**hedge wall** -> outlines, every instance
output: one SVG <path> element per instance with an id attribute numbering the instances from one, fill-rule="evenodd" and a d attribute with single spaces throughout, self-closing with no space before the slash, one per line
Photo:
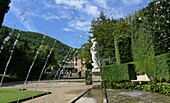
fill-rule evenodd
<path id="1" fill-rule="evenodd" d="M 168 54 L 163 54 L 155 57 L 154 62 L 154 78 L 158 80 L 159 81 L 166 81 L 170 82 L 170 53 L 166 53 Z"/>
<path id="2" fill-rule="evenodd" d="M 148 57 L 151 53 L 154 53 L 154 49 L 152 41 L 152 37 L 149 33 L 145 32 L 142 28 L 146 28 L 142 26 L 134 33 L 133 33 L 131 38 L 132 40 L 132 46 L 131 44 L 132 48 L 131 46 L 132 50 L 132 54 L 134 62 L 138 62 L 145 61 L 146 57 L 147 59 Z"/>
<path id="3" fill-rule="evenodd" d="M 151 55 L 148 57 L 143 61 L 138 62 L 134 62 L 132 63 L 136 66 L 135 70 L 136 69 L 137 74 L 145 74 L 146 73 L 150 78 L 153 77 L 154 71 L 153 72 L 154 68 L 153 70 L 154 66 L 154 55 L 155 54 Z"/>
<path id="4" fill-rule="evenodd" d="M 134 68 L 133 64 L 122 64 L 118 65 L 120 64 L 114 64 L 116 65 L 112 65 L 102 66 L 101 69 L 100 74 L 103 81 L 116 81 L 114 82 L 128 81 L 132 79 L 135 79 L 136 77 L 135 66 Z"/>
<path id="5" fill-rule="evenodd" d="M 132 62 L 130 63 L 135 65 L 135 69 L 137 74 L 145 74 L 145 73 L 147 74 L 149 78 L 154 78 L 155 80 L 162 81 L 170 82 L 170 53 L 166 53 L 168 54 L 164 54 L 157 56 L 151 55 L 143 61 L 139 62 Z"/>

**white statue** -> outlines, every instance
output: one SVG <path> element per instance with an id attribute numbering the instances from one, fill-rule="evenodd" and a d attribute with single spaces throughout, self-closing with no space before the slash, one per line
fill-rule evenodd
<path id="1" fill-rule="evenodd" d="M 92 71 L 99 70 L 100 70 L 100 66 L 99 55 L 98 48 L 98 44 L 95 40 L 97 39 L 94 38 L 92 39 L 91 40 L 92 44 L 93 42 L 91 49 L 90 47 L 90 51 L 92 56 L 92 63 L 93 61 L 92 65 L 93 67 Z"/>

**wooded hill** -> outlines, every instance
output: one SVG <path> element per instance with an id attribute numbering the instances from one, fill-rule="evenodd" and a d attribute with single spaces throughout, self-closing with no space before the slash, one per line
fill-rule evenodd
<path id="1" fill-rule="evenodd" d="M 23 80 L 26 76 L 27 72 L 35 58 L 36 54 L 38 51 L 39 48 L 39 52 L 36 59 L 32 69 L 30 75 L 29 79 L 34 79 L 38 77 L 44 65 L 48 55 L 50 55 L 46 67 L 46 69 L 51 68 L 52 66 L 56 69 L 58 69 L 58 66 L 61 62 L 68 54 L 73 48 L 70 47 L 53 38 L 46 36 L 44 38 L 44 43 L 43 41 L 41 48 L 40 46 L 43 39 L 43 34 L 32 32 L 21 31 L 7 27 L 3 26 L 0 30 L 0 46 L 4 46 L 0 54 L 0 73 L 3 74 L 5 68 L 8 60 L 9 60 L 14 43 L 16 40 L 19 33 L 20 35 L 18 41 L 14 49 L 11 60 L 7 69 L 7 74 L 18 77 Z M 5 37 L 7 41 L 7 37 L 11 38 L 3 45 Z M 72 58 L 73 54 L 70 53 L 71 56 L 68 57 L 67 60 Z M 54 45 L 54 47 L 53 51 L 52 49 Z M 52 50 L 51 54 L 50 53 L 51 50 Z M 55 41 L 55 45 L 54 43 Z"/>

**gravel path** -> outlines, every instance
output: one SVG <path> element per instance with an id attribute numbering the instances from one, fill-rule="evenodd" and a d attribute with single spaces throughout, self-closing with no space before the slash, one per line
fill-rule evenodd
<path id="1" fill-rule="evenodd" d="M 58 81 L 54 80 L 56 81 L 43 81 L 45 82 L 41 81 L 39 84 L 38 82 L 37 91 L 48 91 L 53 93 L 47 95 L 32 99 L 33 100 L 29 100 L 21 103 L 67 103 L 75 98 L 80 94 L 86 91 L 90 88 L 92 87 L 88 85 L 85 85 L 85 82 L 81 82 L 85 80 L 79 80 L 79 82 L 73 81 Z M 35 82 L 28 82 L 24 87 L 28 90 L 35 90 L 37 83 Z M 7 86 L 9 88 L 21 88 L 23 84 L 15 84 L 17 85 Z"/>

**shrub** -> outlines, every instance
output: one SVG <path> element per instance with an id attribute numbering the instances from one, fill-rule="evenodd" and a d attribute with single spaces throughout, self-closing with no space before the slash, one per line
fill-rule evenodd
<path id="1" fill-rule="evenodd" d="M 120 82 L 106 81 L 102 81 L 102 83 L 101 83 L 103 87 L 115 89 L 135 89 L 139 90 L 148 91 L 155 92 L 167 95 L 170 95 L 170 84 L 166 83 L 154 83 L 144 84 L 140 84 L 129 82 Z"/>

